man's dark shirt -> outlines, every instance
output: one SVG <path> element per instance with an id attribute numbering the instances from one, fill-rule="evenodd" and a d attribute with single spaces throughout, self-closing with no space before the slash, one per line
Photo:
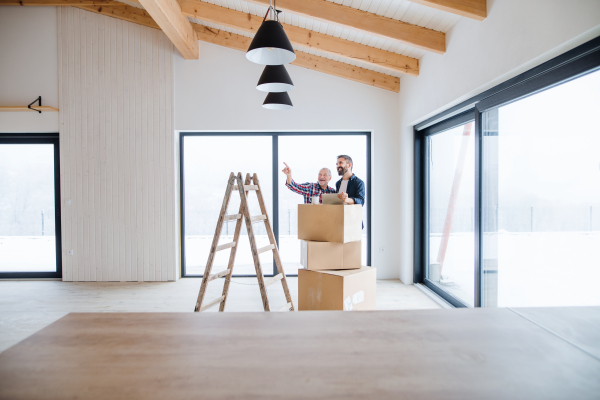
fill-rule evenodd
<path id="1" fill-rule="evenodd" d="M 365 198 L 365 187 L 364 183 L 361 179 L 357 178 L 354 173 L 350 179 L 349 179 L 347 187 L 347 191 L 348 197 L 353 199 L 355 204 L 359 204 L 364 206 Z M 343 178 L 336 182 L 336 189 L 337 193 L 340 193 L 340 188 Z"/>

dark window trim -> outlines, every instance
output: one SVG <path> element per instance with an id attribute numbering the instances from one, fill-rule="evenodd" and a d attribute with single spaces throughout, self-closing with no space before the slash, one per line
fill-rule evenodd
<path id="1" fill-rule="evenodd" d="M 365 136 L 366 141 L 367 179 L 367 222 L 366 226 L 367 232 L 367 264 L 371 266 L 371 209 L 372 203 L 371 198 L 372 186 L 371 171 L 372 173 L 371 142 L 371 131 L 365 131 L 307 132 L 303 131 L 295 132 L 278 131 L 266 132 L 220 132 L 216 131 L 202 132 L 191 132 L 179 131 L 180 177 L 180 229 L 181 241 L 180 253 L 181 265 L 181 277 L 200 278 L 204 275 L 186 275 L 185 246 L 185 218 L 184 151 L 184 145 L 185 137 L 204 136 L 268 136 L 272 137 L 272 159 L 273 173 L 272 177 L 273 209 L 271 219 L 274 233 L 277 244 L 279 247 L 279 198 L 278 193 L 279 185 L 278 156 L 279 136 Z M 276 266 L 273 259 L 273 274 L 264 276 L 273 276 L 277 274 Z M 234 273 L 233 277 L 255 277 L 255 275 L 235 275 Z M 294 277 L 298 275 L 291 274 L 286 276 Z"/>
<path id="2" fill-rule="evenodd" d="M 427 279 L 428 243 L 428 165 L 427 137 L 459 125 L 457 121 L 470 117 L 475 123 L 475 185 L 474 222 L 475 250 L 474 257 L 475 279 L 474 286 L 475 290 L 474 307 L 481 307 L 482 275 L 482 230 L 483 140 L 482 127 L 484 111 L 514 102 L 572 80 L 600 69 L 600 37 L 597 37 L 544 63 L 438 114 L 414 126 L 415 151 L 414 190 L 415 211 L 414 230 L 414 282 L 424 284 L 456 307 L 466 306 L 465 304 Z"/>
<path id="3" fill-rule="evenodd" d="M 454 128 L 465 124 L 474 120 L 473 108 L 470 110 L 466 111 L 449 118 L 433 126 L 427 128 L 421 131 L 425 136 L 431 136 Z"/>
<path id="4" fill-rule="evenodd" d="M 457 297 L 456 297 L 451 293 L 443 289 L 438 285 L 426 278 L 423 283 L 425 286 L 433 291 L 439 296 L 456 308 L 471 308 L 471 306 L 465 303 Z"/>
<path id="5" fill-rule="evenodd" d="M 549 72 L 558 67 L 564 67 L 580 58 L 592 53 L 597 53 L 600 49 L 600 37 L 598 37 L 562 54 L 496 86 L 456 105 L 416 125 L 415 129 L 419 131 L 473 107 L 477 103 L 500 92 L 522 83 L 528 80 Z"/>
<path id="6" fill-rule="evenodd" d="M 0 279 L 19 279 L 28 278 L 32 279 L 51 278 L 62 278 L 62 258 L 61 235 L 61 211 L 60 188 L 60 172 L 59 133 L 34 133 L 30 134 L 24 133 L 0 133 L 0 144 L 53 144 L 54 154 L 54 187 L 55 193 L 54 197 L 55 201 L 55 234 L 56 268 L 56 272 L 0 272 Z"/>
<path id="7" fill-rule="evenodd" d="M 465 303 L 440 287 L 428 279 L 427 268 L 430 251 L 428 238 L 429 234 L 429 216 L 427 212 L 429 208 L 429 176 L 430 156 L 429 137 L 473 121 L 473 109 L 454 116 L 436 125 L 420 131 L 415 131 L 415 179 L 415 206 L 414 245 L 414 283 L 422 283 L 455 307 L 470 307 Z"/>

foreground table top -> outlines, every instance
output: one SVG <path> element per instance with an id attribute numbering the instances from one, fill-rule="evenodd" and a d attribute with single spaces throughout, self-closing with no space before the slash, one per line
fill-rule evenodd
<path id="1" fill-rule="evenodd" d="M 600 392 L 600 340 L 592 340 L 600 337 L 600 307 L 587 308 L 518 310 L 502 309 L 477 309 L 357 312 L 233 313 L 116 313 L 70 314 L 0 354 L 0 399 L 135 399 L 246 398 L 269 399 L 317 398 L 338 399 L 359 398 L 382 399 L 597 399 Z"/>

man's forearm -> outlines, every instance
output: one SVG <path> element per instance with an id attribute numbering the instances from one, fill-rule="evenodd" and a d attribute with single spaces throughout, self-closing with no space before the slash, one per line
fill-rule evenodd
<path id="1" fill-rule="evenodd" d="M 353 198 L 348 197 L 345 201 L 347 204 L 355 204 L 355 202 Z"/>
<path id="2" fill-rule="evenodd" d="M 292 178 L 291 174 L 289 175 L 287 175 L 287 183 L 288 185 L 291 184 L 292 180 Z"/>

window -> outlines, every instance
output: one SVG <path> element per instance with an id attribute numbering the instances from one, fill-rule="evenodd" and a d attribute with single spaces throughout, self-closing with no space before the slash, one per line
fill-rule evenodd
<path id="1" fill-rule="evenodd" d="M 597 257 L 600 246 L 600 127 L 597 122 L 597 114 L 600 109 L 600 70 L 561 85 L 504 106 L 491 109 L 484 113 L 483 146 L 483 302 L 483 306 L 580 306 L 600 304 L 600 293 L 597 289 L 597 283 L 600 279 L 600 262 Z"/>
<path id="2" fill-rule="evenodd" d="M 600 103 L 600 37 L 589 42 L 452 108 L 416 126 L 415 133 L 415 282 L 424 284 L 457 307 L 515 307 L 600 305 L 600 293 L 595 287 L 600 275 L 600 266 L 596 254 L 600 246 L 600 128 L 596 121 Z"/>
<path id="3" fill-rule="evenodd" d="M 279 137 L 279 158 L 280 164 L 287 163 L 292 169 L 292 177 L 297 183 L 316 182 L 318 177 L 319 170 L 323 167 L 327 167 L 331 170 L 332 176 L 329 186 L 335 189 L 337 181 L 341 178 L 335 169 L 335 162 L 340 154 L 351 155 L 354 163 L 353 172 L 366 183 L 367 171 L 367 142 L 368 138 L 364 135 L 328 135 L 324 134 L 317 137 L 297 136 L 290 135 Z M 297 238 L 297 204 L 303 204 L 303 197 L 289 190 L 283 183 L 285 176 L 279 174 L 279 245 L 280 253 L 286 274 L 296 274 L 300 267 L 300 242 Z M 363 229 L 362 250 L 362 265 L 367 265 L 367 232 Z M 363 219 L 366 227 L 368 220 L 367 210 L 369 206 L 366 201 L 363 210 Z"/>
<path id="4" fill-rule="evenodd" d="M 367 198 L 363 210 L 365 227 L 363 231 L 363 264 L 370 264 L 369 244 L 370 240 L 370 133 L 201 133 L 185 132 L 180 135 L 182 212 L 182 276 L 203 276 L 225 191 L 227 180 L 230 173 L 257 173 L 286 275 L 296 275 L 300 265 L 300 242 L 297 238 L 297 205 L 303 203 L 303 197 L 290 191 L 285 185 L 285 175 L 281 172 L 284 161 L 291 167 L 294 180 L 299 183 L 316 182 L 321 167 L 330 167 L 333 176 L 328 185 L 335 188 L 335 182 L 340 179 L 335 169 L 336 156 L 349 153 L 355 164 L 354 172 L 365 182 Z M 245 226 L 243 226 L 235 263 L 234 276 L 256 276 Z M 277 274 L 270 251 L 259 255 L 264 276 Z M 214 271 L 225 270 L 229 259 L 229 251 L 216 252 L 213 267 Z M 253 224 L 258 247 L 267 246 L 269 242 L 263 224 Z M 231 242 L 235 225 L 234 221 L 225 224 L 220 237 L 220 244 Z M 260 215 L 255 193 L 250 192 L 248 196 L 252 215 Z M 239 194 L 233 191 L 228 209 L 230 214 L 239 208 Z"/>
<path id="5" fill-rule="evenodd" d="M 61 262 L 59 176 L 58 159 L 58 134 L 44 135 L 24 135 L 0 134 L 0 200 L 0 278 L 60 278 L 62 274 Z"/>
<path id="6" fill-rule="evenodd" d="M 444 289 L 459 299 L 472 306 L 474 301 L 474 270 L 473 265 L 474 239 L 473 235 L 474 175 L 474 122 L 469 122 L 428 137 L 429 145 L 429 262 L 427 270 L 427 278 L 432 284 Z"/>
<path id="7" fill-rule="evenodd" d="M 272 157 L 271 137 L 265 136 L 246 135 L 233 137 L 223 136 L 191 136 L 185 138 L 185 155 L 183 162 L 185 193 L 185 270 L 187 275 L 203 275 L 223 201 L 226 185 L 231 172 L 242 172 L 244 180 L 246 173 L 256 173 L 259 178 L 264 199 L 270 216 L 272 216 L 272 170 L 270 161 Z M 235 271 L 237 275 L 255 275 L 255 269 L 245 226 L 241 231 L 240 243 L 236 255 Z M 214 271 L 226 270 L 229 259 L 229 251 L 221 251 L 216 253 L 213 263 Z M 257 244 L 259 248 L 270 244 L 263 224 L 253 224 Z M 231 221 L 224 224 L 220 244 L 232 242 L 236 221 Z M 270 274 L 273 269 L 272 259 L 267 252 L 259 255 L 264 274 Z M 238 191 L 232 191 L 228 212 L 235 214 L 241 205 Z M 251 192 L 248 196 L 251 215 L 261 215 L 256 195 Z"/>

